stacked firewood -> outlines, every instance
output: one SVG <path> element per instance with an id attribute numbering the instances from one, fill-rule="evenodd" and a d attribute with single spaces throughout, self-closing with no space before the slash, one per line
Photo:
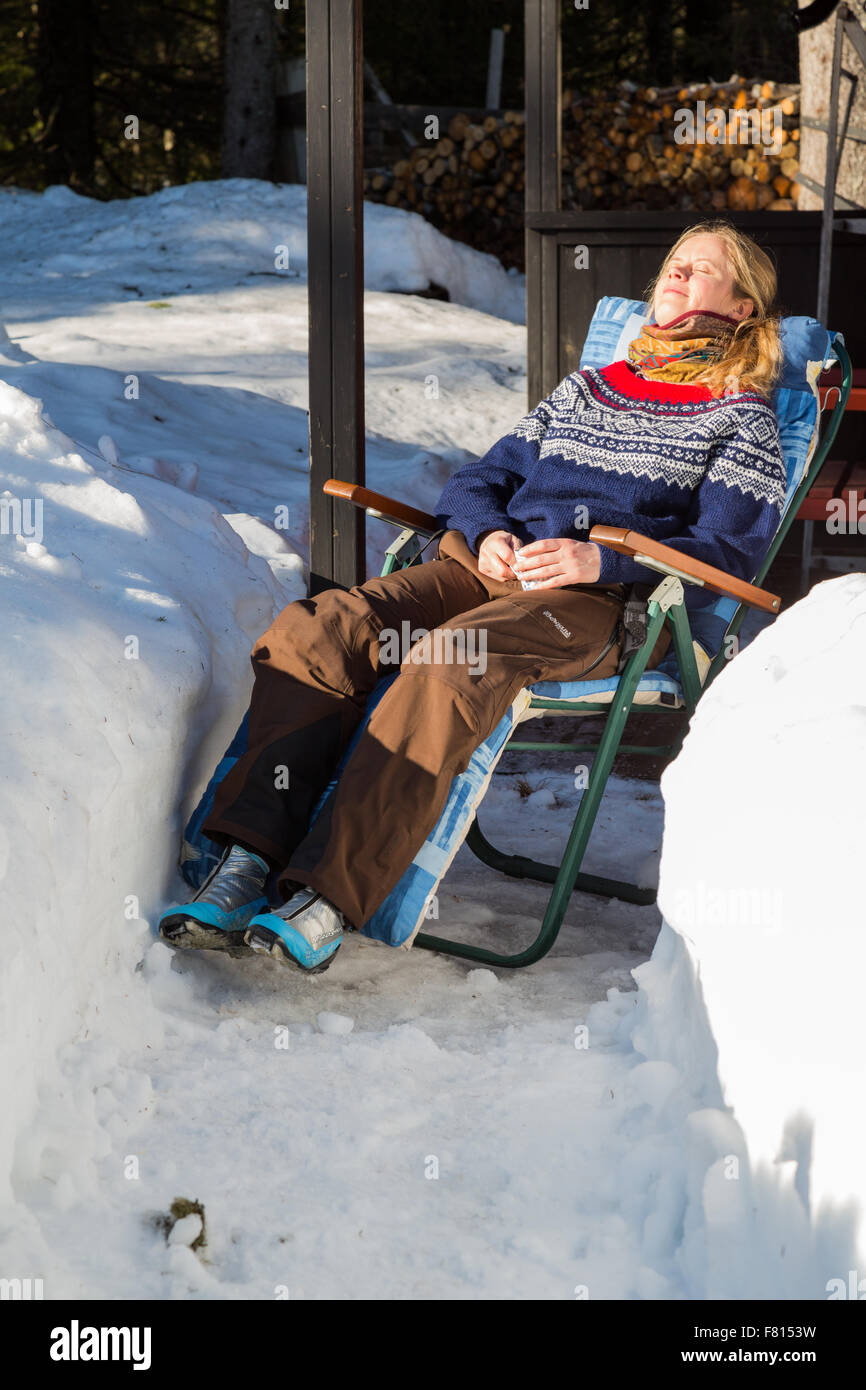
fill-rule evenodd
<path id="1" fill-rule="evenodd" d="M 523 265 L 524 163 L 525 159 L 524 112 L 506 109 L 501 115 L 489 114 L 477 123 L 462 111 L 454 115 L 437 141 L 424 141 L 390 168 L 365 172 L 364 197 L 419 212 L 448 235 L 497 255 L 507 265 Z"/>
<path id="2" fill-rule="evenodd" d="M 573 207 L 691 208 L 702 211 L 793 210 L 797 205 L 799 160 L 799 88 L 770 82 L 749 84 L 737 77 L 722 85 L 701 84 L 662 90 L 622 83 L 614 99 L 594 96 L 567 102 L 572 125 L 563 128 L 563 196 L 572 190 Z"/>
<path id="3" fill-rule="evenodd" d="M 562 208 L 607 209 L 792 210 L 797 204 L 799 87 L 751 82 L 735 77 L 725 84 L 694 84 L 684 88 L 657 89 L 624 82 L 615 90 L 580 96 L 568 91 L 563 94 L 562 167 Z M 463 112 L 453 115 L 437 140 L 424 140 L 390 167 L 365 171 L 364 197 L 420 212 L 447 234 L 497 255 L 506 264 L 523 265 L 525 118 L 522 111 L 507 110 L 476 121 Z M 730 113 L 748 113 L 748 127 L 734 128 Z M 684 112 L 692 114 L 692 129 Z"/>

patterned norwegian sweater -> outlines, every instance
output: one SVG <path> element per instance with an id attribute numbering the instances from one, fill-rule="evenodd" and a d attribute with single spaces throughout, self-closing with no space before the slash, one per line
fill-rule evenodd
<path id="1" fill-rule="evenodd" d="M 749 392 L 714 399 L 706 386 L 657 382 L 641 378 L 624 359 L 609 366 L 574 371 L 478 460 L 462 466 L 448 481 L 435 507 L 436 527 L 460 530 L 477 556 L 479 535 L 491 529 L 506 529 L 524 541 L 549 538 L 586 539 L 595 524 L 628 527 L 747 581 L 752 579 L 776 531 L 786 491 L 786 474 L 775 415 L 763 396 Z M 649 581 L 657 575 L 630 558 L 602 546 L 599 583 Z M 687 585 L 689 609 L 715 603 L 714 592 Z"/>

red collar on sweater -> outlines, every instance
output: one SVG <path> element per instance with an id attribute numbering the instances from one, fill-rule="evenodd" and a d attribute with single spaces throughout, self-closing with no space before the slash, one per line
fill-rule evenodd
<path id="1" fill-rule="evenodd" d="M 714 399 L 708 387 L 700 384 L 666 382 L 646 379 L 639 376 L 628 360 L 621 360 L 600 369 L 600 374 L 608 384 L 621 393 L 635 398 L 662 402 L 669 401 L 701 401 Z"/>

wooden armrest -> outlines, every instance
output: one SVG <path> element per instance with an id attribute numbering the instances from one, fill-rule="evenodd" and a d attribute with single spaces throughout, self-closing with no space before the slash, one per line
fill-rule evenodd
<path id="1" fill-rule="evenodd" d="M 644 557 L 672 570 L 679 576 L 688 578 L 724 595 L 768 612 L 779 612 L 780 597 L 734 577 L 725 572 L 629 529 L 597 525 L 590 530 L 590 541 L 633 557 L 640 563 Z"/>
<path id="2" fill-rule="evenodd" d="M 379 493 L 374 492 L 361 485 L 331 478 L 323 483 L 323 491 L 327 494 L 341 498 L 378 516 L 398 524 L 433 533 L 439 529 L 434 516 Z"/>

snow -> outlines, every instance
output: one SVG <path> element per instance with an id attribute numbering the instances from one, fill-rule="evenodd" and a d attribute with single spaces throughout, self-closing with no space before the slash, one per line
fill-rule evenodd
<path id="1" fill-rule="evenodd" d="M 237 691 L 250 687 L 248 647 L 283 596 L 266 562 L 253 555 L 210 503 L 143 476 L 135 478 L 135 494 L 126 490 L 128 475 L 84 459 L 71 440 L 44 420 L 39 401 L 0 381 L 0 451 L 8 501 L 24 495 L 41 503 L 42 542 L 2 535 L 7 657 L 4 676 L 3 719 L 7 739 L 0 818 L 4 827 L 4 967 L 0 980 L 6 1064 L 15 1078 L 0 1139 L 0 1189 L 6 1199 L 31 1164 L 14 1145 L 32 1115 L 40 1088 L 58 1083 L 56 1055 L 75 1033 L 86 1037 L 101 1015 L 134 1032 L 115 991 L 122 983 L 124 996 L 149 933 L 147 922 L 168 889 L 178 830 L 180 787 L 187 777 L 200 778 L 231 736 Z"/>
<path id="2" fill-rule="evenodd" d="M 76 305 L 87 299 L 107 310 L 118 324 L 116 296 L 125 291 L 156 301 L 184 291 L 222 292 L 242 287 L 255 278 L 305 280 L 307 268 L 307 203 L 305 186 L 236 179 L 169 187 L 153 195 L 105 203 L 86 198 L 58 185 L 40 194 L 5 187 L 0 190 L 0 210 L 9 265 L 7 295 L 32 308 L 34 291 L 50 289 L 54 304 Z M 417 292 L 435 283 L 447 289 L 451 300 L 517 323 L 524 321 L 524 279 L 517 271 L 505 271 L 496 258 L 448 239 L 417 214 L 378 203 L 364 203 L 365 286 L 371 290 Z M 254 339 L 256 322 L 247 322 L 243 329 Z M 237 310 L 237 300 L 230 295 L 227 307 Z M 88 282 L 97 281 L 98 293 Z"/>
<path id="3" fill-rule="evenodd" d="M 843 1083 L 854 1091 L 854 922 L 859 731 L 856 691 L 858 577 L 825 584 L 738 657 L 703 702 L 680 757 L 666 775 L 660 912 L 575 893 L 554 950 L 527 972 L 483 968 L 421 950 L 399 952 L 352 934 L 329 972 L 307 980 L 269 961 L 174 953 L 154 935 L 159 912 L 184 891 L 174 868 L 180 828 L 249 701 L 251 644 L 282 605 L 305 594 L 308 568 L 306 190 L 229 180 L 103 205 L 54 187 L 41 195 L 1 189 L 0 542 L 7 655 L 1 699 L 7 742 L 0 796 L 0 871 L 5 903 L 0 1015 L 6 1081 L 0 1151 L 0 1239 L 4 1277 L 43 1277 L 46 1297 L 177 1298 L 657 1298 L 730 1297 L 738 1279 L 821 1297 L 824 1279 L 855 1266 L 856 1145 L 846 1133 Z M 365 206 L 368 484 L 429 508 L 450 472 L 503 434 L 526 409 L 522 280 L 398 208 Z M 494 778 L 479 819 L 496 846 L 552 862 L 562 853 L 579 796 L 569 767 L 509 753 Z M 544 885 L 499 876 L 462 847 L 435 900 L 431 931 L 512 951 L 536 934 L 547 899 Z M 587 857 L 587 869 L 654 883 L 662 847 L 662 798 L 655 784 L 613 779 Z M 767 922 L 720 927 L 713 893 L 732 880 L 769 906 Z M 166 1215 L 177 1197 L 205 1206 L 207 1244 L 191 1251 L 202 1218 L 182 1216 L 166 1241 Z M 377 573 L 394 528 L 368 522 L 368 573 Z M 712 785 L 710 846 L 694 807 Z M 432 282 L 447 286 L 453 303 L 411 296 Z M 807 664 L 818 646 L 820 684 L 807 687 Z M 836 803 L 850 809 L 841 828 L 821 812 Z M 792 1157 L 771 1163 L 786 1125 Z M 807 1176 L 816 1232 L 802 1209 Z M 790 1270 L 773 1251 L 788 1241 Z"/>
<path id="4" fill-rule="evenodd" d="M 89 450 L 134 472 L 160 477 L 211 501 L 223 512 L 250 514 L 278 529 L 308 566 L 309 509 L 307 400 L 306 188 L 231 179 L 172 188 L 148 197 L 99 204 L 58 186 L 41 195 L 0 188 L 4 281 L 0 318 L 12 342 L 0 356 L 4 380 L 44 402 L 50 417 L 90 458 Z M 495 258 L 445 238 L 416 214 L 378 204 L 365 205 L 365 295 L 367 476 L 370 487 L 396 495 L 411 474 L 418 506 L 432 507 L 453 468 L 484 451 L 526 410 L 524 279 L 504 271 Z M 368 573 L 380 571 L 382 551 L 394 538 L 393 526 L 368 520 Z M 445 285 L 454 302 L 402 297 L 433 283 Z M 288 248 L 288 268 L 274 269 L 279 247 Z"/>
<path id="5" fill-rule="evenodd" d="M 202 1217 L 197 1214 L 191 1214 L 174 1222 L 167 1236 L 167 1242 L 169 1246 L 182 1245 L 188 1247 L 202 1235 Z"/>
<path id="6" fill-rule="evenodd" d="M 670 1025 L 675 999 L 661 992 L 659 975 L 639 981 L 651 1007 L 641 1043 L 652 1055 L 665 1057 L 703 1088 L 702 1104 L 730 1106 L 747 1144 L 753 1189 L 763 1191 L 756 1228 L 750 1223 L 748 1183 L 722 1182 L 703 1197 L 708 1236 L 737 1243 L 706 1274 L 706 1297 L 826 1297 L 827 1282 L 862 1264 L 866 1246 L 866 1177 L 863 1170 L 862 1003 L 866 958 L 859 873 L 866 821 L 860 792 L 866 775 L 863 690 L 866 673 L 866 575 L 855 574 L 818 584 L 743 651 L 705 695 L 679 757 L 664 773 L 665 826 L 658 903 L 678 941 L 669 943 L 679 980 L 679 1003 L 690 997 L 688 1046 Z M 694 810 L 696 799 L 712 788 L 712 834 Z M 712 1097 L 712 1075 L 718 1075 L 722 1092 Z"/>
<path id="7" fill-rule="evenodd" d="M 337 1036 L 344 1036 L 350 1033 L 354 1026 L 354 1018 L 331 1011 L 323 1010 L 316 1017 L 316 1022 L 321 1033 Z"/>

